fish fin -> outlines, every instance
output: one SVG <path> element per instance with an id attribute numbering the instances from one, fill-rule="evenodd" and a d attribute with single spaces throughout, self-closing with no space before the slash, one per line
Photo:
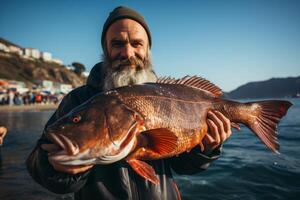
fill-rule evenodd
<path id="1" fill-rule="evenodd" d="M 156 185 L 159 184 L 159 180 L 156 176 L 155 170 L 154 170 L 152 166 L 151 166 L 145 162 L 139 160 L 133 159 L 129 159 L 131 160 L 127 160 L 128 164 L 132 167 L 135 172 L 147 180 L 151 182 Z"/>
<path id="2" fill-rule="evenodd" d="M 209 81 L 203 78 L 196 76 L 185 76 L 184 78 L 178 79 L 167 77 L 162 77 L 157 80 L 157 83 L 166 84 L 179 84 L 188 86 L 203 90 L 207 91 L 214 95 L 215 97 L 219 97 L 223 94 L 221 89 L 217 86 Z"/>
<path id="3" fill-rule="evenodd" d="M 147 142 L 147 148 L 148 148 L 161 155 L 168 154 L 169 154 L 175 151 L 177 147 L 177 144 L 178 138 L 175 133 L 165 128 L 159 128 L 157 129 L 153 129 L 142 132 L 143 136 L 146 136 Z"/>
<path id="4" fill-rule="evenodd" d="M 281 119 L 286 113 L 289 108 L 292 104 L 290 102 L 286 101 L 272 100 L 274 101 L 264 101 L 248 103 L 247 104 L 251 106 L 259 108 L 253 112 L 255 116 L 255 120 L 251 120 L 251 122 L 247 125 L 262 141 L 266 146 L 274 152 L 279 154 L 279 147 L 277 135 L 277 126 Z M 258 113 L 257 110 L 258 110 L 260 111 Z"/>
<path id="5" fill-rule="evenodd" d="M 238 123 L 232 122 L 231 123 L 231 127 L 232 127 L 238 130 L 239 132 L 240 130 L 240 125 Z"/>

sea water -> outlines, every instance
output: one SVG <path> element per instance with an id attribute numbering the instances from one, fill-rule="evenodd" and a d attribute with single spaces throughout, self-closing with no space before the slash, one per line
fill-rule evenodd
<path id="1" fill-rule="evenodd" d="M 279 199 L 287 200 L 292 199 L 299 199 L 300 193 L 300 99 L 288 99 L 294 104 L 281 122 L 278 128 L 280 146 L 280 155 L 275 154 L 268 150 L 262 143 L 250 130 L 243 126 L 240 132 L 234 131 L 232 137 L 224 144 L 222 154 L 220 158 L 212 163 L 208 170 L 202 172 L 191 176 L 174 176 L 177 182 L 183 199 L 194 200 L 202 199 L 217 200 L 266 200 L 270 199 L 274 200 Z M 54 111 L 27 112 L 10 112 L 0 113 L 0 124 L 5 125 L 9 131 L 3 145 L 0 149 L 0 199 L 6 200 L 39 199 L 72 199 L 72 195 L 58 195 L 48 191 L 36 183 L 29 175 L 26 169 L 25 160 L 34 147 L 38 139 L 41 135 L 44 125 Z"/>

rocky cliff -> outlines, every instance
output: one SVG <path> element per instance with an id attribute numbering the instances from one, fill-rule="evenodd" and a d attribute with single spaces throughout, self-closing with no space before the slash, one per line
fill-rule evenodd
<path id="1" fill-rule="evenodd" d="M 66 66 L 57 64 L 58 63 L 45 62 L 41 60 L 26 59 L 15 54 L 6 53 L 4 52 L 0 52 L 0 79 L 5 79 L 21 81 L 25 82 L 29 86 L 33 86 L 36 80 L 48 80 L 52 81 L 67 84 L 71 84 L 74 88 L 83 85 L 87 79 L 84 76 L 75 74 L 72 70 L 67 70 Z"/>

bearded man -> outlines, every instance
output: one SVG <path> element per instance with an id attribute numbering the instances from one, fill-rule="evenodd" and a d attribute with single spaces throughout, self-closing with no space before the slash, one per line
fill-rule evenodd
<path id="1" fill-rule="evenodd" d="M 207 169 L 210 163 L 219 157 L 221 144 L 231 135 L 230 121 L 221 114 L 217 112 L 209 112 L 207 121 L 210 131 L 204 139 L 205 152 L 202 152 L 198 146 L 191 151 L 174 158 L 156 160 L 147 162 L 154 168 L 160 184 L 155 185 L 136 174 L 125 161 L 120 161 L 107 165 L 81 166 L 64 166 L 51 159 L 51 152 L 59 151 L 59 147 L 47 140 L 43 134 L 36 147 L 27 159 L 27 164 L 28 170 L 32 177 L 40 184 L 51 191 L 57 193 L 75 193 L 75 199 L 151 199 L 180 199 L 180 193 L 172 176 L 171 169 L 180 174 L 193 174 Z M 67 113 L 75 107 L 81 104 L 97 93 L 123 86 L 148 82 L 154 82 L 158 79 L 152 68 L 150 48 L 151 50 L 151 36 L 150 31 L 143 17 L 135 11 L 126 7 L 117 7 L 110 14 L 103 27 L 101 42 L 104 54 L 103 61 L 94 66 L 87 80 L 87 84 L 70 92 L 63 100 L 59 107 L 47 123 L 45 128 Z"/>

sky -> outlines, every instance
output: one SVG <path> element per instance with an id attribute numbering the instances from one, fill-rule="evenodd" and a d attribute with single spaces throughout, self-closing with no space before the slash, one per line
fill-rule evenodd
<path id="1" fill-rule="evenodd" d="M 52 53 L 53 57 L 60 59 L 67 65 L 75 61 L 83 63 L 88 71 L 97 63 L 101 61 L 102 50 L 100 42 L 102 27 L 110 12 L 116 7 L 121 5 L 130 7 L 136 10 L 144 16 L 150 28 L 152 37 L 152 58 L 154 65 L 154 69 L 159 76 L 170 76 L 178 78 L 188 75 L 197 75 L 207 79 L 219 86 L 223 90 L 228 92 L 250 81 L 260 81 L 269 79 L 273 77 L 295 77 L 300 75 L 300 0 L 208 0 L 190 1 L 186 0 L 178 1 L 157 0 L 147 1 L 71 0 L 0 0 L 0 37 L 8 40 L 23 47 L 29 47 Z"/>

